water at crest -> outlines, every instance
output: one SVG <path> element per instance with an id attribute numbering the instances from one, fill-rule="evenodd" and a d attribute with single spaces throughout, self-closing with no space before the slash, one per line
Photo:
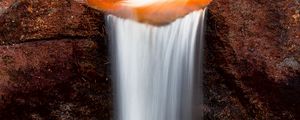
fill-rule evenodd
<path id="1" fill-rule="evenodd" d="M 111 54 L 113 59 L 113 72 L 115 99 L 115 110 L 117 120 L 191 120 L 201 116 L 202 90 L 201 75 L 201 62 L 204 28 L 204 22 L 205 10 L 200 10 L 189 14 L 183 18 L 178 19 L 169 25 L 163 26 L 153 26 L 136 22 L 134 21 L 120 18 L 110 15 L 107 16 L 107 23 L 109 30 L 111 50 Z"/>

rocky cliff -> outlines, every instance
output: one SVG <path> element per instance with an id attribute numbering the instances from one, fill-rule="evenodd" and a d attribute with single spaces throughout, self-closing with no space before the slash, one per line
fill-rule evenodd
<path id="1" fill-rule="evenodd" d="M 107 120 L 112 117 L 112 94 L 108 67 L 110 63 L 107 53 L 107 38 L 104 26 L 103 14 L 71 0 L 1 0 L 0 5 L 0 107 L 0 118 L 4 120 L 21 119 L 92 119 Z M 259 119 L 300 119 L 300 0 L 216 0 L 209 6 L 206 38 L 205 91 L 205 119 Z"/>
<path id="2" fill-rule="evenodd" d="M 217 81 L 213 84 L 223 83 L 231 90 L 245 108 L 247 114 L 256 119 L 300 119 L 300 97 L 299 93 L 300 79 L 300 16 L 300 3 L 296 0 L 277 0 L 273 1 L 267 0 L 215 0 L 210 7 L 208 22 L 207 43 L 207 48 L 208 62 L 216 66 L 213 68 L 224 78 L 220 81 Z"/>

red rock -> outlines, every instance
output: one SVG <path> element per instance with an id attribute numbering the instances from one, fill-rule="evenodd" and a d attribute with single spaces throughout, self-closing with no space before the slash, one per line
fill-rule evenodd
<path id="1" fill-rule="evenodd" d="M 104 28 L 103 14 L 73 1 L 65 0 L 21 0 L 17 1 L 7 0 L 1 0 L 0 5 L 0 93 L 0 118 L 9 119 L 74 119 L 110 119 L 112 106 L 110 81 L 108 80 L 107 66 L 109 62 L 107 58 L 106 34 Z M 300 84 L 299 80 L 300 74 L 300 39 L 299 2 L 288 0 L 214 0 L 209 7 L 206 56 L 205 81 L 206 100 L 205 110 L 207 119 L 299 119 L 300 99 Z"/>
<path id="2" fill-rule="evenodd" d="M 87 8 L 80 4 L 73 1 L 61 0 L 25 0 L 23 1 L 15 1 L 12 5 L 0 18 L 0 24 L 2 25 L 0 29 L 0 41 L 2 44 L 17 43 L 27 41 L 31 41 L 41 39 L 58 39 L 66 37 L 83 37 L 104 36 L 105 32 L 103 28 L 104 21 L 102 20 L 103 16 L 100 12 L 92 12 L 93 10 Z"/>
<path id="3" fill-rule="evenodd" d="M 256 119 L 299 119 L 300 103 L 299 89 L 300 83 L 300 60 L 299 62 L 300 54 L 300 22 L 294 18 L 300 8 L 299 2 L 286 0 L 277 1 L 263 0 L 259 1 L 247 0 L 214 0 L 210 7 L 210 15 L 208 19 L 209 29 L 207 37 L 209 54 L 213 54 L 217 68 L 227 80 L 226 81 L 227 86 L 231 86 L 231 89 L 239 93 L 238 97 L 245 100 L 244 106 L 248 106 L 248 113 L 253 115 Z"/>
<path id="4" fill-rule="evenodd" d="M 0 1 L 0 15 L 6 12 L 7 9 L 12 5 L 14 1 L 12 0 L 2 0 L 4 1 Z"/>
<path id="5" fill-rule="evenodd" d="M 0 119 L 95 119 L 109 119 L 111 116 L 110 112 L 112 104 L 110 83 L 107 72 L 107 55 L 105 43 L 105 37 L 103 14 L 95 11 L 75 2 L 67 0 L 27 0 L 15 1 L 5 0 L 0 2 L 0 10 L 3 11 L 0 15 L 0 114 Z"/>
<path id="6" fill-rule="evenodd" d="M 3 46 L 0 47 L 0 71 L 1 75 L 0 90 L 1 95 L 0 108 L 0 118 L 12 119 L 16 119 L 19 117 L 32 119 L 32 116 L 26 116 L 29 115 L 37 115 L 46 118 L 61 118 L 61 114 L 57 115 L 52 115 L 53 112 L 57 112 L 57 106 L 67 104 L 71 104 L 77 106 L 71 110 L 71 112 L 78 112 L 80 113 L 73 118 L 79 117 L 88 119 L 96 115 L 94 112 L 101 112 L 102 109 L 104 114 L 97 117 L 102 118 L 110 118 L 109 113 L 111 97 L 106 92 L 110 93 L 110 87 L 106 80 L 107 79 L 104 66 L 99 64 L 106 62 L 98 58 L 97 52 L 98 46 L 95 42 L 86 39 L 70 40 L 65 39 L 63 40 L 56 40 L 24 43 L 15 45 Z M 106 108 L 93 108 L 87 107 L 85 111 L 77 111 L 84 106 L 93 106 L 97 104 Z M 93 112 L 86 117 L 81 116 L 88 111 Z M 94 88 L 88 88 L 88 86 L 92 86 Z M 30 109 L 30 111 L 24 110 L 26 109 Z M 41 111 L 38 109 L 44 109 Z M 62 110 L 61 112 L 66 112 Z"/>

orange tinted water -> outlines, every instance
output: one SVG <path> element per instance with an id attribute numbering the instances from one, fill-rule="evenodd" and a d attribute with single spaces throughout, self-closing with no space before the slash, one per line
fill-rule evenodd
<path id="1" fill-rule="evenodd" d="M 140 22 L 152 24 L 157 25 L 167 24 L 177 19 L 178 18 L 182 17 L 193 11 L 201 9 L 207 6 L 212 0 L 168 0 L 157 2 L 152 2 L 148 4 L 145 4 L 141 6 L 133 5 L 136 4 L 129 1 L 119 0 L 86 0 L 86 4 L 96 9 L 121 17 L 135 20 Z"/>

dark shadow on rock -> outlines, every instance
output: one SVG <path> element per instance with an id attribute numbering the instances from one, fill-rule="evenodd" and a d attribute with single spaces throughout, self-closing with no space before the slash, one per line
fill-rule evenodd
<path id="1" fill-rule="evenodd" d="M 219 86 L 215 89 L 222 89 L 220 85 L 225 84 L 232 93 L 231 96 L 238 98 L 246 112 L 247 116 L 243 118 L 248 119 L 299 119 L 300 98 L 299 93 L 299 71 L 293 70 L 289 68 L 279 70 L 274 63 L 277 63 L 283 57 L 288 56 L 292 56 L 295 54 L 285 50 L 285 44 L 294 40 L 288 30 L 286 25 L 288 20 L 283 10 L 282 12 L 280 6 L 284 5 L 284 1 L 277 1 L 282 3 L 274 3 L 267 0 L 261 1 L 244 1 L 256 5 L 257 3 L 257 8 L 253 8 L 252 12 L 257 10 L 261 13 L 238 12 L 233 8 L 229 8 L 230 2 L 218 1 L 219 3 L 213 3 L 214 9 L 209 11 L 207 32 L 206 39 L 207 46 L 206 51 L 207 63 L 206 84 L 206 93 L 213 95 L 211 91 L 208 91 L 214 89 L 212 85 Z M 254 56 L 247 56 L 250 54 L 273 58 L 273 60 L 268 60 Z M 277 75 L 284 79 L 277 83 L 274 77 Z M 248 24 L 247 26 L 243 25 L 245 28 L 238 30 L 234 27 L 239 27 L 243 23 Z M 256 43 L 259 48 L 250 49 L 252 43 Z M 244 51 L 237 48 L 247 47 L 248 51 Z M 265 16 L 254 16 L 259 14 L 264 12 Z M 259 30 L 264 30 L 266 33 L 258 33 Z M 215 95 L 222 95 L 221 91 L 220 93 L 215 93 Z M 252 25 L 253 24 L 254 28 L 246 28 Z M 252 21 L 253 17 L 260 20 L 257 20 Z M 257 39 L 262 41 L 253 41 L 253 39 Z M 239 17 L 238 14 L 244 14 Z M 241 21 L 236 19 L 240 17 Z M 214 79 L 220 80 L 215 82 Z M 246 22 L 242 21 L 244 20 L 249 20 Z M 231 25 L 239 25 L 237 26 L 229 26 Z M 255 37 L 252 39 L 248 39 L 251 37 Z M 210 98 L 207 102 L 211 102 Z M 229 16 L 234 13 L 236 13 L 232 16 Z M 273 53 L 275 54 L 269 54 L 268 52 Z M 208 119 L 214 119 L 212 117 Z M 232 21 L 231 19 L 235 17 Z M 260 44 L 265 42 L 265 44 Z"/>
<path id="2" fill-rule="evenodd" d="M 256 91 L 259 95 L 260 99 L 267 103 L 268 107 L 270 107 L 270 110 L 272 110 L 275 118 L 286 119 L 300 119 L 299 110 L 300 112 L 300 91 L 299 87 L 300 85 L 298 81 L 299 81 L 299 76 L 296 76 L 292 78 L 290 78 L 290 82 L 286 84 L 282 83 L 275 83 L 269 80 L 265 77 L 265 73 L 259 72 L 248 77 L 246 76 L 242 78 L 241 78 L 243 83 L 248 86 L 252 88 L 255 93 Z"/>
<path id="3" fill-rule="evenodd" d="M 94 49 L 79 47 L 80 44 L 74 44 L 75 49 L 72 57 L 64 61 L 54 61 L 50 63 L 41 64 L 39 68 L 33 68 L 29 66 L 14 70 L 7 71 L 10 77 L 10 83 L 3 92 L 6 93 L 1 97 L 0 104 L 0 116 L 1 120 L 37 119 L 92 119 L 107 120 L 111 118 L 112 104 L 112 95 L 110 81 L 106 69 L 107 55 L 103 50 L 99 53 Z M 104 46 L 102 44 L 98 48 Z M 89 56 L 94 55 L 96 56 Z"/>
<path id="4" fill-rule="evenodd" d="M 207 16 L 208 20 L 207 21 L 206 40 L 205 55 L 205 59 L 206 63 L 204 65 L 205 70 L 204 71 L 204 83 L 205 105 L 209 107 L 205 114 L 204 119 L 210 120 L 211 119 L 249 119 L 254 118 L 254 114 L 252 111 L 253 106 L 249 102 L 248 100 L 243 97 L 244 96 L 239 87 L 236 86 L 233 80 L 233 76 L 232 78 L 225 77 L 221 69 L 220 72 L 220 66 L 226 66 L 227 64 L 225 57 L 229 57 L 233 59 L 230 60 L 235 60 L 235 56 L 233 52 L 224 50 L 229 46 L 227 41 L 228 41 L 227 37 L 221 37 L 228 35 L 228 30 L 229 32 L 228 26 L 225 25 L 224 17 L 217 13 L 215 13 L 209 10 Z"/>

